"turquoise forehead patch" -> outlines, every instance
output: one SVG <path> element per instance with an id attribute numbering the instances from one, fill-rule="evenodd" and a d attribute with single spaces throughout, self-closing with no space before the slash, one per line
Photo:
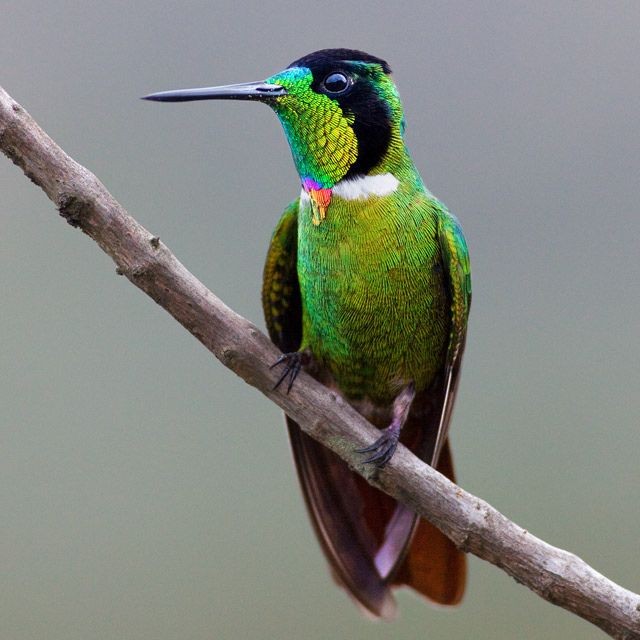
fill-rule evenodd
<path id="1" fill-rule="evenodd" d="M 277 84 L 286 88 L 295 85 L 299 85 L 310 86 L 313 80 L 313 76 L 311 70 L 305 67 L 293 67 L 280 72 L 266 79 L 267 83 Z"/>

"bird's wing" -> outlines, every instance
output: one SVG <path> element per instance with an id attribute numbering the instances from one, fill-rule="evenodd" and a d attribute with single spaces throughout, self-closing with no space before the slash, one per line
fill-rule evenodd
<path id="1" fill-rule="evenodd" d="M 294 458 L 302 490 L 314 529 L 336 580 L 360 605 L 376 616 L 391 617 L 396 607 L 389 586 L 376 569 L 374 558 L 389 519 L 394 510 L 394 501 L 369 485 L 350 470 L 338 456 L 305 434 L 295 422 L 287 417 L 287 424 Z M 297 225 L 298 201 L 285 210 L 274 232 L 265 264 L 262 295 L 264 313 L 270 338 L 284 352 L 296 351 L 300 346 L 302 335 L 302 315 L 300 291 L 297 273 Z"/>
<path id="2" fill-rule="evenodd" d="M 302 313 L 300 293 L 297 272 L 297 223 L 298 199 L 286 208 L 273 234 L 266 260 L 263 275 L 262 302 L 267 328 L 272 341 L 285 353 L 296 351 L 300 346 L 302 335 Z"/>
<path id="3" fill-rule="evenodd" d="M 443 380 L 443 399 L 436 439 L 431 461 L 432 466 L 436 466 L 444 444 L 446 440 L 456 395 L 465 344 L 468 318 L 471 301 L 471 274 L 468 250 L 461 226 L 456 217 L 444 209 L 439 215 L 438 234 L 450 298 L 451 328 Z"/>

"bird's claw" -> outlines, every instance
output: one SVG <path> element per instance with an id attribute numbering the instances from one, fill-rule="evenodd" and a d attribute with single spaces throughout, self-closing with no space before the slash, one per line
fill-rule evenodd
<path id="1" fill-rule="evenodd" d="M 292 387 L 294 382 L 301 370 L 303 365 L 303 354 L 300 352 L 293 352 L 289 353 L 283 354 L 269 367 L 272 369 L 281 364 L 285 363 L 284 369 L 280 377 L 275 384 L 273 390 L 277 389 L 284 380 L 288 378 L 288 383 L 286 392 L 289 393 Z"/>
<path id="2" fill-rule="evenodd" d="M 372 445 L 360 449 L 356 449 L 356 453 L 364 454 L 367 453 L 373 453 L 373 455 L 364 460 L 362 464 L 372 464 L 381 469 L 390 461 L 396 450 L 399 441 L 400 429 L 393 424 L 381 432 L 383 433 Z"/>

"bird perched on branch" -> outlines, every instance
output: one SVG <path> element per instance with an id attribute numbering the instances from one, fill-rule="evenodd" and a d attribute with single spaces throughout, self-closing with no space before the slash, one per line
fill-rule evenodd
<path id="1" fill-rule="evenodd" d="M 275 364 L 283 368 L 278 384 L 290 389 L 301 367 L 329 387 L 338 391 L 365 417 L 382 431 L 379 438 L 362 452 L 363 463 L 384 467 L 392 457 L 399 439 L 423 460 L 455 480 L 447 435 L 459 379 L 471 297 L 470 270 L 467 247 L 459 222 L 426 188 L 404 144 L 404 111 L 387 62 L 355 49 L 326 49 L 306 55 L 263 82 L 154 93 L 146 98 L 161 101 L 240 99 L 262 101 L 273 109 L 282 123 L 302 185 L 300 197 L 285 209 L 272 238 L 264 270 L 263 307 L 270 336 L 285 354 Z M 439 530 L 367 483 L 333 453 L 303 433 L 295 422 L 287 418 L 294 457 L 312 523 L 336 581 L 371 615 L 391 618 L 396 610 L 392 588 L 407 585 L 437 604 L 454 605 L 462 598 L 466 574 L 465 557 Z"/>

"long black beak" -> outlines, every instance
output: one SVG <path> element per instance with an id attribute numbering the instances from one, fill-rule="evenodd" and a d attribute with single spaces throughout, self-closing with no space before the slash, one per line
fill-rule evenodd
<path id="1" fill-rule="evenodd" d="M 220 99 L 253 100 L 264 101 L 281 96 L 286 95 L 286 89 L 280 85 L 261 82 L 251 82 L 230 85 L 179 90 L 167 91 L 150 94 L 141 98 L 146 100 L 170 102 L 175 102 Z"/>

